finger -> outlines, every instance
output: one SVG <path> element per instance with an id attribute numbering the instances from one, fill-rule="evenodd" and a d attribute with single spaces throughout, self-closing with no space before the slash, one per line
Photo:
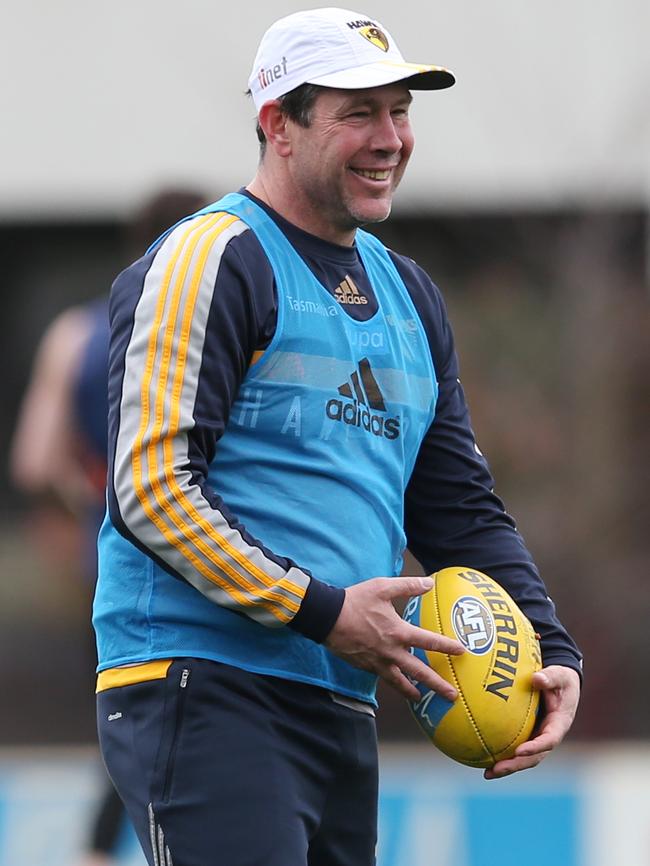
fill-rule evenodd
<path id="1" fill-rule="evenodd" d="M 390 600 L 400 598 L 405 598 L 422 595 L 428 591 L 433 587 L 434 583 L 432 577 L 413 577 L 408 576 L 404 577 L 391 578 L 387 580 L 384 590 L 385 597 Z"/>
<path id="2" fill-rule="evenodd" d="M 532 679 L 531 683 L 534 690 L 545 692 L 551 694 L 557 690 L 562 688 L 562 678 L 548 669 L 543 669 L 534 673 Z"/>
<path id="3" fill-rule="evenodd" d="M 533 687 L 539 690 L 553 690 L 558 689 L 561 691 L 566 690 L 579 692 L 580 687 L 579 680 L 579 675 L 572 669 L 563 666 L 555 665 L 549 665 L 533 675 L 532 681 Z"/>
<path id="4" fill-rule="evenodd" d="M 457 689 L 450 683 L 437 673 L 409 653 L 405 659 L 400 661 L 398 665 L 399 669 L 412 681 L 414 681 L 434 691 L 443 697 L 451 701 L 455 701 L 458 697 Z M 417 701 L 422 696 L 418 691 Z"/>
<path id="5" fill-rule="evenodd" d="M 561 737 L 554 736 L 545 731 L 545 732 L 534 738 L 518 746 L 516 750 L 516 755 L 522 757 L 527 757 L 542 753 L 546 754 L 558 746 L 562 739 Z"/>
<path id="6" fill-rule="evenodd" d="M 465 649 L 459 641 L 417 626 L 407 624 L 408 632 L 405 643 L 412 646 L 431 651 L 445 653 L 453 655 L 460 655 L 464 653 Z"/>
<path id="7" fill-rule="evenodd" d="M 405 675 L 401 670 L 398 665 L 391 665 L 379 672 L 379 676 L 389 685 L 409 701 L 420 701 L 421 695 L 417 688 Z"/>
<path id="8" fill-rule="evenodd" d="M 550 752 L 543 752 L 533 756 L 523 757 L 516 757 L 498 762 L 491 768 L 486 769 L 484 773 L 484 779 L 489 780 L 503 778 L 518 772 L 538 766 Z"/>
<path id="9" fill-rule="evenodd" d="M 551 714 L 545 718 L 536 736 L 517 747 L 516 754 L 524 756 L 552 750 L 561 743 L 569 726 L 562 721 L 556 714 Z"/>
<path id="10" fill-rule="evenodd" d="M 533 673 L 531 682 L 533 689 L 540 691 L 548 690 L 553 688 L 546 673 L 542 670 Z"/>

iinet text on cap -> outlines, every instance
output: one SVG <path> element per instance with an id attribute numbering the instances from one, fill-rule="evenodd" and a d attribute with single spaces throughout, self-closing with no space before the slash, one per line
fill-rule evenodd
<path id="1" fill-rule="evenodd" d="M 281 78 L 287 74 L 287 60 L 284 55 L 281 62 L 268 69 L 261 68 L 258 73 L 258 78 L 262 90 L 273 82 Z"/>

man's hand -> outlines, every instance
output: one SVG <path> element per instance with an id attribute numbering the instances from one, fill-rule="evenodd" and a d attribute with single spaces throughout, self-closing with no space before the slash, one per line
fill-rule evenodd
<path id="1" fill-rule="evenodd" d="M 496 779 L 536 766 L 562 741 L 572 724 L 577 709 L 580 693 L 580 681 L 577 672 L 564 666 L 552 665 L 541 670 L 533 675 L 533 688 L 542 692 L 545 712 L 540 725 L 535 731 L 533 738 L 517 747 L 514 757 L 497 763 L 494 767 L 485 771 L 484 775 L 485 779 Z"/>
<path id="2" fill-rule="evenodd" d="M 463 654 L 464 648 L 460 642 L 405 622 L 394 609 L 393 600 L 425 594 L 433 585 L 431 578 L 409 577 L 375 578 L 346 588 L 346 597 L 338 618 L 325 643 L 329 650 L 355 667 L 373 672 L 408 699 L 418 701 L 421 694 L 409 679 L 417 681 L 453 702 L 457 696 L 456 689 L 410 652 L 411 647 L 457 655 Z"/>

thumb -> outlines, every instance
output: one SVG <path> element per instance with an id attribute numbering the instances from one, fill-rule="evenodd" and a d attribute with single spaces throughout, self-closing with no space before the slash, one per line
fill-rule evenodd
<path id="1" fill-rule="evenodd" d="M 541 670 L 533 674 L 532 682 L 533 688 L 534 688 L 540 691 L 547 690 L 553 687 L 553 684 L 545 671 Z"/>
<path id="2" fill-rule="evenodd" d="M 393 578 L 389 582 L 387 588 L 387 596 L 391 599 L 423 595 L 433 587 L 435 581 L 430 577 L 416 577 L 409 576 Z"/>

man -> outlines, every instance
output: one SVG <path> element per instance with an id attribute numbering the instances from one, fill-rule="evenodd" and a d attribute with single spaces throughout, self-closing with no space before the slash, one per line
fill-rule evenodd
<path id="1" fill-rule="evenodd" d="M 98 722 L 105 761 L 135 823 L 150 865 L 364 866 L 375 862 L 377 784 L 374 691 L 377 675 L 410 699 L 420 696 L 413 679 L 453 700 L 457 692 L 410 653 L 411 646 L 459 655 L 461 644 L 402 622 L 392 602 L 426 592 L 431 579 L 399 576 L 406 542 L 429 573 L 446 565 L 475 566 L 498 578 L 519 602 L 541 635 L 545 666 L 534 682 L 543 693 L 547 712 L 534 738 L 485 774 L 492 779 L 535 765 L 565 736 L 578 701 L 580 654 L 560 623 L 524 544 L 494 493 L 488 467 L 474 443 L 443 303 L 432 281 L 410 260 L 391 252 L 359 226 L 385 219 L 414 145 L 408 114 L 412 90 L 448 88 L 455 78 L 441 67 L 406 64 L 385 27 L 364 15 L 335 8 L 293 14 L 275 23 L 262 38 L 249 83 L 257 114 L 262 158 L 250 185 L 176 225 L 114 283 L 111 304 L 109 511 L 100 535 L 100 573 L 94 616 L 99 645 Z"/>

